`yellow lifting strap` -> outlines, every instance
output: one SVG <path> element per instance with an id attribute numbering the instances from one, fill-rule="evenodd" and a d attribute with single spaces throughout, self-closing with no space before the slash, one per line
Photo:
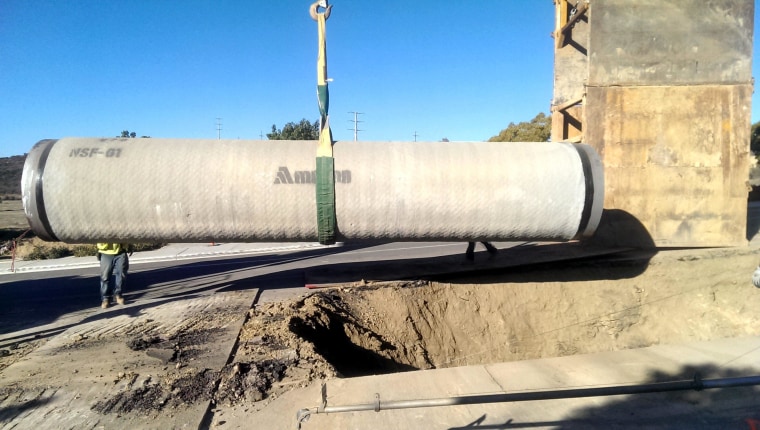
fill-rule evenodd
<path id="1" fill-rule="evenodd" d="M 329 123 L 329 94 L 327 76 L 326 35 L 326 21 L 330 16 L 332 5 L 327 5 L 327 0 L 322 0 L 312 4 L 310 8 L 310 16 L 317 22 L 318 28 L 318 47 L 317 70 L 317 92 L 320 115 L 320 129 L 319 144 L 317 152 L 317 156 L 323 156 L 332 157 L 332 138 Z M 318 13 L 318 7 L 325 9 L 324 13 Z"/>
<path id="2" fill-rule="evenodd" d="M 336 243 L 337 229 L 335 198 L 333 143 L 329 123 L 329 98 L 326 55 L 326 21 L 330 14 L 332 6 L 327 6 L 327 0 L 321 0 L 312 4 L 310 8 L 310 16 L 318 23 L 317 94 L 320 115 L 320 131 L 316 157 L 316 194 L 317 216 L 317 231 L 319 243 L 327 245 Z M 324 9 L 324 13 L 317 13 L 320 7 Z"/>

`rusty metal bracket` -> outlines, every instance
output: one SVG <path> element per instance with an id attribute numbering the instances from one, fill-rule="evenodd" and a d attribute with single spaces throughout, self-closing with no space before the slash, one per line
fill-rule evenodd
<path id="1" fill-rule="evenodd" d="M 567 13 L 567 6 L 570 5 L 568 0 L 560 0 L 560 6 L 559 17 L 557 25 L 560 28 L 555 32 L 556 48 L 558 49 L 564 46 L 566 35 L 569 29 L 571 29 L 574 25 L 589 9 L 589 5 L 587 0 L 579 0 L 572 8 L 569 14 L 569 18 L 566 17 Z"/>
<path id="2" fill-rule="evenodd" d="M 583 97 L 581 97 L 581 98 L 573 100 L 571 100 L 561 105 L 556 106 L 552 107 L 551 111 L 554 112 L 563 112 L 567 110 L 569 108 L 576 105 L 584 103 L 583 102 Z"/>

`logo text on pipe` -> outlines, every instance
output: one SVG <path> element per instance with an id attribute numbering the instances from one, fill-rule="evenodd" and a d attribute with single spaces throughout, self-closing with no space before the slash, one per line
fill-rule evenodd
<path id="1" fill-rule="evenodd" d="M 301 170 L 295 171 L 292 176 L 287 166 L 280 166 L 275 177 L 274 184 L 316 184 L 316 170 Z M 335 183 L 351 183 L 351 170 L 335 170 Z"/>

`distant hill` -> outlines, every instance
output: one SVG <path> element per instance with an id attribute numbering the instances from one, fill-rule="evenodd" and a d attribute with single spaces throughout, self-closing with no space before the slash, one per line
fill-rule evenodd
<path id="1" fill-rule="evenodd" d="M 19 155 L 21 156 L 4 157 L 0 159 L 0 196 L 11 195 L 21 195 L 21 181 L 23 166 L 27 155 Z"/>

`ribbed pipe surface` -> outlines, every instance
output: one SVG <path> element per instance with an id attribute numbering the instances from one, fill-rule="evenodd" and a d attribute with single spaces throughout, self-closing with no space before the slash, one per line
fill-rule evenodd
<path id="1" fill-rule="evenodd" d="M 93 138 L 66 138 L 39 142 L 28 154 L 22 178 L 23 205 L 33 231 L 43 239 L 70 242 L 120 241 L 125 242 L 162 241 L 184 242 L 223 241 L 315 241 L 317 237 L 314 176 L 316 141 L 271 141 Z M 590 146 L 558 143 L 424 142 L 346 142 L 334 143 L 338 237 L 342 239 L 378 239 L 403 241 L 476 240 L 512 240 L 551 241 L 565 240 L 592 235 L 601 217 L 604 190 L 602 164 Z"/>

